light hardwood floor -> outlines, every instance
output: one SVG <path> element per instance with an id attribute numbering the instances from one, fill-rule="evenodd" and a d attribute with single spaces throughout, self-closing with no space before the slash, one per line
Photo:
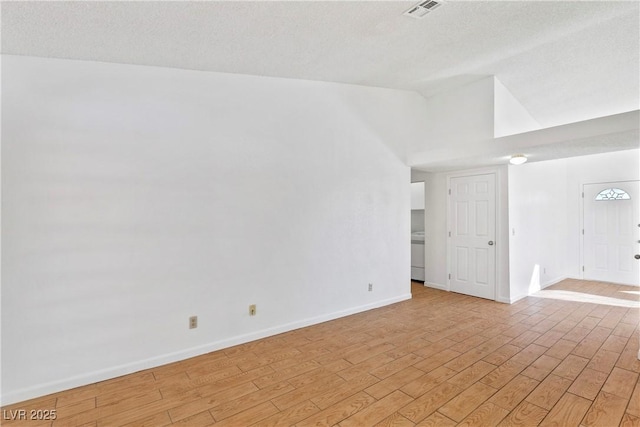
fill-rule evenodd
<path id="1" fill-rule="evenodd" d="M 429 426 L 478 425 L 640 426 L 639 319 L 637 288 L 594 282 L 567 280 L 544 290 L 548 297 L 589 298 L 593 303 L 531 296 L 509 305 L 412 285 L 412 300 L 264 339 L 165 366 L 63 392 L 3 408 L 4 419 L 17 409 L 56 409 L 57 419 L 53 422 L 4 421 L 1 425 L 66 426 L 251 426 Z M 599 305 L 597 297 L 610 302 L 619 302 L 628 306 Z"/>

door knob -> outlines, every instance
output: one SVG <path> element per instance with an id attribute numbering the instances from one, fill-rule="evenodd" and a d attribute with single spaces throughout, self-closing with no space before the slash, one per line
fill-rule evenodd
<path id="1" fill-rule="evenodd" d="M 637 254 L 633 257 L 636 259 L 640 259 L 640 254 Z"/>
<path id="2" fill-rule="evenodd" d="M 489 241 L 488 244 L 489 245 L 491 246 L 495 244 L 494 243 L 493 241 Z"/>

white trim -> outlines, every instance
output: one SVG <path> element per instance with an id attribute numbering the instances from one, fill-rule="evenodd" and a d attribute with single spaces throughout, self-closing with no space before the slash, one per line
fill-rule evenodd
<path id="1" fill-rule="evenodd" d="M 499 167 L 490 167 L 488 168 L 482 168 L 451 172 L 446 174 L 447 192 L 446 216 L 447 238 L 446 250 L 447 262 L 447 285 L 446 290 L 450 292 L 450 282 L 449 275 L 451 270 L 451 240 L 448 234 L 451 230 L 452 215 L 450 197 L 451 182 L 452 178 L 466 177 L 493 174 L 494 178 L 495 191 L 494 195 L 495 199 L 495 242 L 499 245 L 503 243 L 503 238 L 500 226 L 503 220 L 501 213 L 502 206 L 501 201 L 502 196 L 501 183 L 503 178 Z M 503 261 L 500 256 L 500 250 L 496 247 L 495 254 L 494 301 L 505 302 L 504 298 L 498 297 L 500 286 L 500 273 L 499 268 L 502 267 Z"/>
<path id="2" fill-rule="evenodd" d="M 549 281 L 544 284 L 541 284 L 541 289 L 544 289 L 548 287 L 556 284 L 562 281 L 571 278 L 565 275 L 557 278 L 553 279 Z"/>
<path id="3" fill-rule="evenodd" d="M 446 285 L 433 283 L 424 282 L 424 286 L 436 289 L 445 291 L 449 291 L 449 290 Z"/>
<path id="4" fill-rule="evenodd" d="M 543 284 L 541 284 L 540 289 L 541 290 L 567 279 L 572 279 L 583 280 L 579 278 L 575 278 L 568 276 L 561 276 L 561 277 L 553 279 Z M 508 299 L 509 303 L 513 303 L 519 300 L 529 296 L 535 296 L 532 294 L 521 294 L 521 295 Z M 506 302 L 508 298 L 501 298 L 505 301 L 499 301 L 502 302 Z"/>
<path id="5" fill-rule="evenodd" d="M 504 302 L 502 303 L 512 304 L 530 295 L 523 294 L 516 297 L 507 298 L 502 296 L 498 302 Z"/>
<path id="6" fill-rule="evenodd" d="M 308 326 L 321 323 L 411 299 L 411 293 L 335 312 L 277 326 L 223 340 L 213 342 L 203 345 L 114 367 L 79 375 L 59 381 L 55 381 L 21 389 L 2 395 L 0 402 L 1 406 L 15 403 L 61 391 L 129 374 L 175 362 L 241 344 L 297 329 Z"/>

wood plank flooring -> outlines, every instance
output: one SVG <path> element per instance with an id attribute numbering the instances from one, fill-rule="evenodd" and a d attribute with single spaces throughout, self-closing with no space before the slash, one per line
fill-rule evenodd
<path id="1" fill-rule="evenodd" d="M 411 300 L 219 351 L 161 367 L 4 407 L 2 426 L 233 426 L 509 426 L 640 426 L 639 331 L 638 288 L 595 282 L 567 280 L 511 305 L 435 290 L 413 283 Z M 57 410 L 55 421 L 6 420 L 18 410 Z M 599 304 L 598 296 L 604 300 L 617 305 Z"/>

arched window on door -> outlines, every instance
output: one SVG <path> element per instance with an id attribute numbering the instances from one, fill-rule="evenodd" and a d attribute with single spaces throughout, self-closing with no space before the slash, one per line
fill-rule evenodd
<path id="1" fill-rule="evenodd" d="M 629 200 L 630 198 L 629 194 L 625 191 L 621 189 L 617 188 L 610 188 L 603 190 L 596 195 L 595 201 L 624 200 Z"/>

